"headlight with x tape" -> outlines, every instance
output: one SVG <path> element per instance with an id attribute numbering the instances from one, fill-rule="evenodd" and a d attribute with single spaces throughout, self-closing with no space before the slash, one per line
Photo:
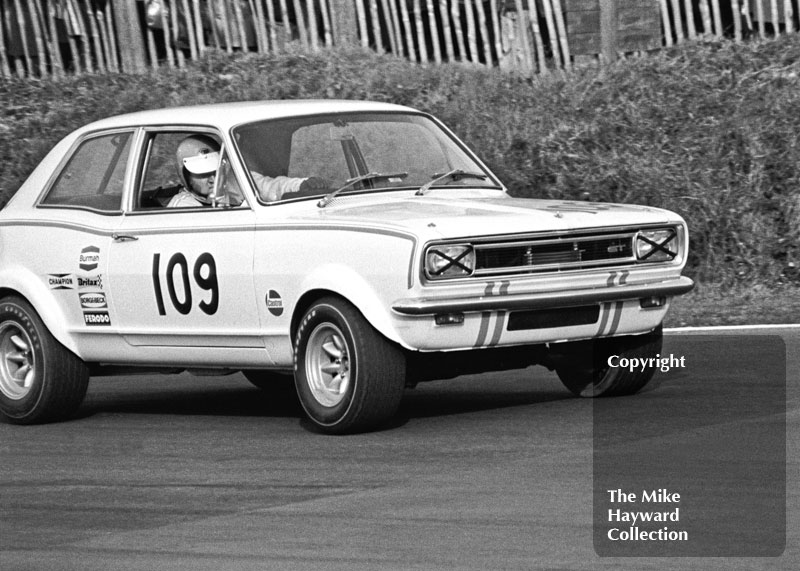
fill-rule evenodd
<path id="1" fill-rule="evenodd" d="M 660 229 L 641 231 L 636 235 L 635 242 L 636 257 L 639 262 L 662 262 L 675 260 L 679 256 L 680 252 L 678 236 L 678 232 L 673 228 Z"/>
<path id="2" fill-rule="evenodd" d="M 438 245 L 429 247 L 426 253 L 425 260 L 425 270 L 426 274 L 429 279 L 438 279 L 469 276 L 473 273 L 475 266 L 475 256 L 472 245 Z"/>

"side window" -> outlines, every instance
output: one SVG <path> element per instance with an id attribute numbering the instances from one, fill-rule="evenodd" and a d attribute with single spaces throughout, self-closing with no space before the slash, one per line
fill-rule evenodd
<path id="1" fill-rule="evenodd" d="M 137 196 L 136 209 L 143 210 L 177 208 L 227 207 L 241 205 L 242 197 L 235 176 L 225 160 L 220 161 L 220 157 L 224 156 L 220 137 L 209 133 L 192 131 L 158 131 L 150 133 L 141 171 L 141 182 Z M 215 190 L 226 193 L 224 201 L 214 194 Z M 216 172 L 220 165 L 223 171 Z"/>
<path id="2" fill-rule="evenodd" d="M 42 205 L 83 207 L 101 211 L 120 211 L 124 183 L 124 178 L 131 147 L 132 132 L 125 132 L 94 137 L 84 141 L 70 158 L 42 202 Z"/>

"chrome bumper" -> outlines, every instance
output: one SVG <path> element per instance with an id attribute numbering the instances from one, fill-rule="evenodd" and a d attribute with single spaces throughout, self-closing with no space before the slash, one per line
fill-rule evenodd
<path id="1" fill-rule="evenodd" d="M 694 286 L 694 282 L 688 277 L 682 276 L 677 279 L 654 283 L 617 286 L 575 291 L 515 294 L 499 294 L 479 297 L 457 298 L 416 298 L 396 300 L 392 305 L 392 309 L 400 314 L 413 316 L 446 313 L 505 310 L 524 309 L 538 309 L 574 306 L 613 301 L 621 301 L 639 298 L 660 296 L 671 297 L 689 292 Z"/>

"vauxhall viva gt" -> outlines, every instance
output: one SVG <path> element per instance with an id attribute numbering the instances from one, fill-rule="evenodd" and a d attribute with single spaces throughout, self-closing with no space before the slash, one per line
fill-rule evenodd
<path id="1" fill-rule="evenodd" d="M 397 105 L 348 101 L 272 101 L 156 110 L 103 119 L 72 132 L 52 149 L 0 213 L 0 412 L 6 421 L 24 425 L 59 420 L 73 415 L 83 400 L 90 376 L 140 371 L 242 373 L 254 384 L 265 389 L 292 378 L 307 418 L 324 433 L 373 430 L 394 416 L 405 390 L 422 381 L 539 365 L 553 369 L 569 391 L 584 397 L 635 394 L 651 380 L 653 371 L 609 367 L 608 358 L 651 359 L 661 352 L 662 322 L 672 297 L 690 291 L 694 283 L 682 274 L 688 251 L 687 227 L 682 217 L 659 208 L 577 201 L 526 199 L 510 197 L 501 181 L 447 128 L 428 114 Z"/>

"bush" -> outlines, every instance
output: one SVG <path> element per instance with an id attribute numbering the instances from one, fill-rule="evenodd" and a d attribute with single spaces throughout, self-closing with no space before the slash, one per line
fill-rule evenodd
<path id="1" fill-rule="evenodd" d="M 620 62 L 604 69 L 593 68 L 572 74 L 530 79 L 460 64 L 420 67 L 395 58 L 358 50 L 331 51 L 313 55 L 298 53 L 263 56 L 214 54 L 184 70 L 168 70 L 142 75 L 86 75 L 58 81 L 6 80 L 0 83 L 0 98 L 6 103 L 0 111 L 0 203 L 4 204 L 51 146 L 74 128 L 101 117 L 150 108 L 238 100 L 313 98 L 369 99 L 410 105 L 437 115 L 471 146 L 518 196 L 596 200 L 646 204 L 675 210 L 687 219 L 693 237 L 689 273 L 703 280 L 730 282 L 800 282 L 797 266 L 800 248 L 800 35 L 768 42 L 697 44 Z"/>

